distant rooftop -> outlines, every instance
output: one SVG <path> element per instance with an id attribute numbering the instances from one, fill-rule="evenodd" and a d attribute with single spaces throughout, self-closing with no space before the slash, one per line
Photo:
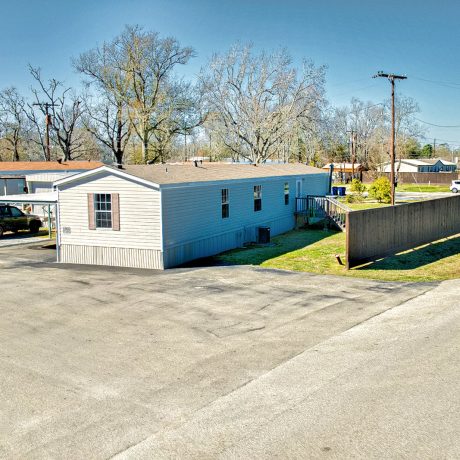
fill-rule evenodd
<path id="1" fill-rule="evenodd" d="M 435 158 L 429 159 L 427 158 L 419 159 L 401 158 L 403 159 L 398 159 L 397 158 L 396 163 L 400 162 L 416 166 L 424 166 L 433 165 L 440 161 L 445 165 L 453 165 L 457 164 L 440 158 Z M 389 164 L 389 162 L 387 162 L 383 164 Z"/>
<path id="2" fill-rule="evenodd" d="M 440 158 L 433 158 L 431 159 L 423 159 L 422 161 L 427 164 L 433 165 L 440 161 L 441 162 L 445 165 L 456 165 L 456 163 Z"/>
<path id="3" fill-rule="evenodd" d="M 351 171 L 353 167 L 352 163 L 348 163 L 342 162 L 340 163 L 332 163 L 334 168 L 334 170 L 349 170 Z M 357 169 L 361 168 L 363 166 L 359 163 L 354 163 L 354 168 Z M 328 163 L 321 168 L 329 170 L 330 168 L 331 163 Z"/>
<path id="4" fill-rule="evenodd" d="M 323 170 L 302 164 L 264 164 L 260 165 L 216 163 L 199 163 L 195 167 L 193 163 L 185 164 L 167 164 L 145 165 L 124 165 L 122 171 L 157 184 L 168 184 L 243 179 L 275 177 L 282 176 L 292 176 L 308 174 L 324 174 Z"/>
<path id="5" fill-rule="evenodd" d="M 8 171 L 61 171 L 88 170 L 103 166 L 103 163 L 96 161 L 64 161 L 60 163 L 56 161 L 28 161 L 6 162 L 0 161 L 0 173 Z"/>

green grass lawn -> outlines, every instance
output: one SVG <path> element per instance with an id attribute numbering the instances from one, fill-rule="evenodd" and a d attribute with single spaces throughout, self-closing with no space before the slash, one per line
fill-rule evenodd
<path id="1" fill-rule="evenodd" d="M 39 236 L 45 238 L 49 238 L 49 232 L 48 228 L 44 227 L 46 228 L 41 228 L 39 232 L 36 236 Z M 51 237 L 52 239 L 56 238 L 56 233 L 54 229 L 53 229 L 51 233 Z"/>
<path id="2" fill-rule="evenodd" d="M 441 192 L 450 192 L 449 185 L 438 185 L 416 184 L 398 184 L 395 191 L 402 192 L 434 192 L 432 193 Z"/>
<path id="3" fill-rule="evenodd" d="M 422 184 L 408 183 L 406 184 L 400 184 L 396 187 L 396 191 L 403 192 L 434 192 L 432 193 L 441 192 L 450 192 L 449 185 L 439 184 L 432 184 L 430 185 L 426 184 Z M 347 190 L 347 193 L 350 193 L 351 184 L 332 184 L 335 186 L 345 186 Z M 369 189 L 370 183 L 365 183 L 367 189 Z"/>
<path id="4" fill-rule="evenodd" d="M 375 208 L 386 207 L 391 205 L 389 204 L 384 203 L 380 203 L 373 201 L 362 201 L 364 202 L 348 203 L 344 202 L 344 204 L 353 210 L 359 210 Z"/>
<path id="5" fill-rule="evenodd" d="M 337 253 L 345 263 L 345 233 L 319 230 L 297 230 L 272 238 L 274 246 L 268 247 L 252 246 L 248 248 L 229 251 L 217 257 L 218 262 L 228 264 L 255 265 L 270 268 L 355 277 L 391 281 L 437 281 L 456 278 L 460 277 L 460 235 L 446 239 L 392 256 L 348 271 L 336 261 Z"/>

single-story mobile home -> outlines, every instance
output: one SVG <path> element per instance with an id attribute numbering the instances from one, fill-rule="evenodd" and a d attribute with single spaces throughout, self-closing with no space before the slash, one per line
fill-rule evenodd
<path id="1" fill-rule="evenodd" d="M 59 262 L 162 269 L 179 265 L 191 260 L 212 255 L 256 241 L 259 227 L 270 227 L 272 236 L 282 233 L 295 227 L 295 197 L 310 195 L 324 195 L 328 193 L 329 177 L 326 171 L 300 164 L 263 165 L 205 163 L 201 164 L 145 165 L 124 166 L 122 170 L 105 166 L 60 180 L 55 183 L 58 193 L 59 208 L 58 217 L 58 258 Z"/>

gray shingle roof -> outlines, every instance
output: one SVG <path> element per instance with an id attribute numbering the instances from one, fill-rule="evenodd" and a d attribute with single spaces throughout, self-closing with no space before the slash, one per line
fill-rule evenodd
<path id="1" fill-rule="evenodd" d="M 280 164 L 260 165 L 216 163 L 206 163 L 200 164 L 196 167 L 192 164 L 124 165 L 122 171 L 127 173 L 152 182 L 158 184 L 171 184 L 197 182 L 204 182 L 243 179 L 276 177 L 283 176 L 295 176 L 307 174 L 325 174 L 324 170 L 302 164 Z"/>

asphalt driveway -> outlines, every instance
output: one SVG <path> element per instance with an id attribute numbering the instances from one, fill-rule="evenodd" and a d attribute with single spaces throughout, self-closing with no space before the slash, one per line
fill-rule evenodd
<path id="1" fill-rule="evenodd" d="M 9 232 L 4 233 L 0 239 L 0 249 L 13 246 L 28 245 L 35 243 L 46 241 L 44 236 L 37 236 L 36 234 L 32 234 L 27 231 L 21 231 L 17 233 Z"/>
<path id="2" fill-rule="evenodd" d="M 326 455 L 371 458 L 364 425 L 359 435 L 338 440 L 330 407 L 343 416 L 343 404 L 350 404 L 358 418 L 360 413 L 373 414 L 386 375 L 379 363 L 397 362 L 399 338 L 405 338 L 404 356 L 419 353 L 409 339 L 419 333 L 409 322 L 437 315 L 430 309 L 417 319 L 417 301 L 431 295 L 438 299 L 437 289 L 446 297 L 454 285 L 388 283 L 242 267 L 222 267 L 155 271 L 56 265 L 54 251 L 37 247 L 4 248 L 0 252 L 0 361 L 2 376 L 0 383 L 0 458 L 170 458 L 321 458 Z M 354 405 L 349 382 L 364 385 L 366 398 Z M 452 345 L 457 316 L 449 319 L 451 332 L 444 337 Z M 405 319 L 396 323 L 386 316 L 400 310 Z M 362 371 L 373 366 L 380 368 L 379 379 Z M 402 388 L 407 376 L 394 370 Z M 312 403 L 302 409 L 303 416 L 295 413 L 298 404 Z M 444 384 L 457 386 L 448 375 Z M 387 448 L 399 448 L 392 439 Z M 447 453 L 453 448 L 442 440 Z M 447 395 L 454 408 L 459 403 Z M 437 345 L 423 339 L 424 346 Z M 443 418 L 454 429 L 448 416 Z M 351 424 L 345 417 L 340 423 Z"/>
<path id="3" fill-rule="evenodd" d="M 399 192 L 396 190 L 395 198 L 397 202 L 400 201 L 404 202 L 413 201 L 422 201 L 427 200 L 443 198 L 454 195 L 450 192 Z"/>

